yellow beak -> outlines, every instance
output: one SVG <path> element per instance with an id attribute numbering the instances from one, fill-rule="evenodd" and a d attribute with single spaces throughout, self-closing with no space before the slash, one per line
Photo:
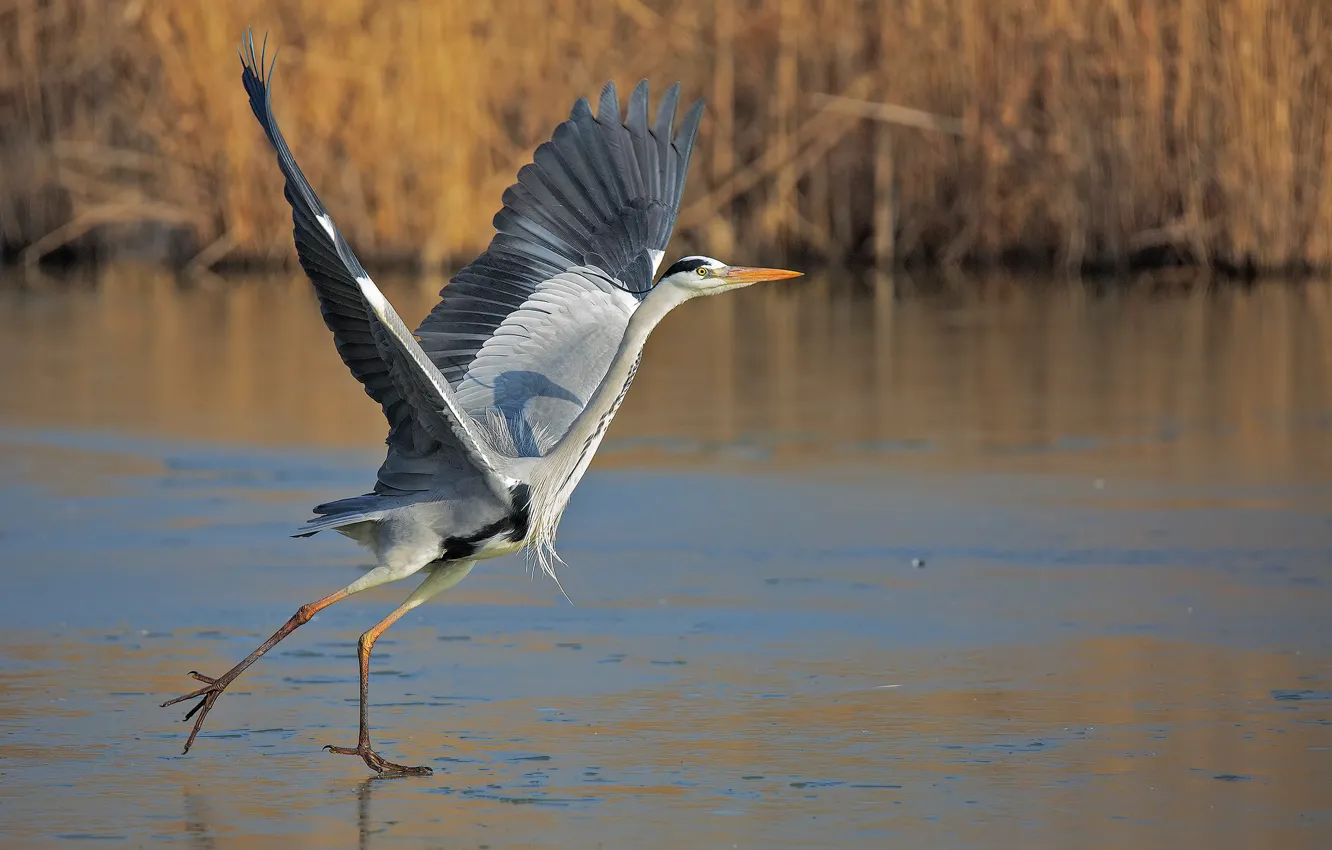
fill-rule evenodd
<path id="1" fill-rule="evenodd" d="M 748 284 L 792 278 L 802 276 L 802 272 L 781 269 L 729 266 L 719 272 L 716 276 L 729 283 L 738 284 Z"/>

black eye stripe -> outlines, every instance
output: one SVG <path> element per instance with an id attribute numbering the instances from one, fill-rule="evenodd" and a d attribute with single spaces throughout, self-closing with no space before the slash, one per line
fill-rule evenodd
<path id="1" fill-rule="evenodd" d="M 662 276 L 665 277 L 682 272 L 693 272 L 702 267 L 710 265 L 707 260 L 694 257 L 692 258 L 686 258 L 678 261 L 668 268 Z"/>

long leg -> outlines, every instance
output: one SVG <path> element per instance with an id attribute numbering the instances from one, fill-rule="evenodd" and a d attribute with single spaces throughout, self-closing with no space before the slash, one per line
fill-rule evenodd
<path id="1" fill-rule="evenodd" d="M 201 700 L 183 717 L 186 721 L 198 714 L 182 754 L 188 753 L 201 729 L 204 720 L 223 691 L 250 666 L 268 651 L 298 628 L 311 620 L 316 613 L 357 592 L 405 577 L 402 569 L 380 566 L 368 572 L 355 582 L 340 590 L 312 603 L 300 607 L 285 624 L 248 656 L 220 677 L 212 678 L 191 670 L 189 675 L 198 681 L 205 683 L 205 687 L 163 703 L 162 708 L 197 697 Z"/>
<path id="2" fill-rule="evenodd" d="M 476 561 L 468 560 L 446 563 L 436 566 L 418 588 L 394 611 L 362 635 L 358 643 L 358 654 L 360 678 L 360 706 L 358 744 L 351 748 L 328 746 L 324 748 L 334 753 L 360 756 L 371 769 L 381 773 L 416 775 L 430 775 L 433 771 L 428 767 L 409 767 L 388 762 L 372 750 L 369 733 L 368 711 L 369 660 L 375 643 L 381 634 L 407 613 L 436 595 L 456 585 L 471 571 Z"/>

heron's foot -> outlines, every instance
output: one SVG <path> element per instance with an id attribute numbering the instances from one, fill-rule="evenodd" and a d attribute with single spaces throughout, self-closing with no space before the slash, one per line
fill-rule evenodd
<path id="1" fill-rule="evenodd" d="M 432 768 L 425 766 L 405 766 L 390 762 L 372 750 L 368 742 L 364 742 L 353 748 L 336 747 L 329 745 L 323 748 L 335 754 L 354 755 L 361 757 L 372 770 L 384 776 L 428 776 L 433 774 Z"/>
<path id="2" fill-rule="evenodd" d="M 185 714 L 183 720 L 188 721 L 197 714 L 197 718 L 183 749 L 182 755 L 188 753 L 198 734 L 206 717 L 223 691 L 233 682 L 239 671 L 233 670 L 216 679 L 204 675 L 196 671 L 190 671 L 189 675 L 197 681 L 205 683 L 205 687 L 178 697 L 163 703 L 162 708 L 192 699 L 199 698 L 199 702 Z"/>

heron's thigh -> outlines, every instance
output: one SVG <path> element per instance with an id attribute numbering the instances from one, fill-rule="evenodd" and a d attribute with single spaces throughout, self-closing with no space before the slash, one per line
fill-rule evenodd
<path id="1" fill-rule="evenodd" d="M 429 574 L 419 587 L 408 598 L 405 604 L 415 606 L 442 592 L 452 588 L 464 579 L 475 565 L 477 561 L 468 560 L 445 562 L 432 566 Z"/>
<path id="2" fill-rule="evenodd" d="M 349 595 L 403 579 L 419 571 L 430 563 L 426 561 L 414 566 L 407 562 L 400 561 L 396 563 L 382 564 L 372 569 L 360 578 L 348 585 L 345 590 Z"/>

